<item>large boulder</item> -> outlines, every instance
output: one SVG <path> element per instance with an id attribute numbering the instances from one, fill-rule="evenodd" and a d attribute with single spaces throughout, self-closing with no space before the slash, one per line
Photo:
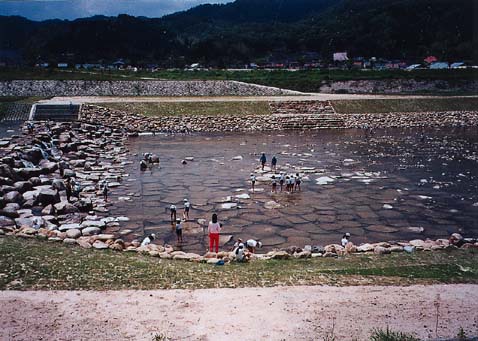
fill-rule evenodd
<path id="1" fill-rule="evenodd" d="M 85 213 L 93 210 L 93 204 L 91 200 L 92 199 L 80 199 L 80 200 L 74 203 L 74 205 L 80 212 L 84 212 Z"/>
<path id="2" fill-rule="evenodd" d="M 49 174 L 54 172 L 58 169 L 58 165 L 57 163 L 46 160 L 42 160 L 39 165 L 41 169 L 41 174 Z"/>
<path id="3" fill-rule="evenodd" d="M 21 193 L 23 193 L 27 191 L 30 191 L 33 187 L 33 185 L 28 181 L 18 181 L 20 182 L 15 182 L 13 186 L 15 189 Z"/>
<path id="4" fill-rule="evenodd" d="M 101 233 L 101 229 L 97 227 L 91 226 L 92 227 L 87 227 L 82 230 L 82 234 L 85 236 L 88 236 L 97 235 Z"/>
<path id="5" fill-rule="evenodd" d="M 6 193 L 3 197 L 6 203 L 21 203 L 23 202 L 23 198 L 21 194 L 17 191 L 12 191 L 7 193 Z"/>
<path id="6" fill-rule="evenodd" d="M 23 179 L 28 180 L 33 177 L 39 177 L 37 176 L 41 175 L 41 168 L 29 167 L 25 167 L 27 168 L 21 168 L 15 169 L 17 176 Z"/>
<path id="7" fill-rule="evenodd" d="M 52 181 L 52 187 L 57 190 L 60 191 L 62 191 L 66 189 L 64 181 L 60 179 L 56 179 Z"/>
<path id="8" fill-rule="evenodd" d="M 51 189 L 42 189 L 38 194 L 37 198 L 37 202 L 43 206 L 46 206 L 50 204 L 55 204 L 60 202 L 60 196 L 57 190 Z"/>
<path id="9" fill-rule="evenodd" d="M 55 208 L 58 214 L 68 214 L 75 213 L 79 212 L 78 208 L 76 207 L 72 204 L 65 201 L 63 201 L 54 205 Z"/>
<path id="10" fill-rule="evenodd" d="M 66 234 L 67 238 L 71 238 L 75 239 L 81 236 L 82 235 L 81 230 L 77 229 L 68 229 L 66 232 Z"/>
<path id="11" fill-rule="evenodd" d="M 17 174 L 11 166 L 3 163 L 4 164 L 0 164 L 0 177 L 3 178 L 8 178 L 13 180 L 18 179 L 18 175 Z"/>
<path id="12" fill-rule="evenodd" d="M 28 161 L 32 162 L 33 164 L 38 165 L 41 159 L 42 160 L 43 159 L 43 155 L 40 149 L 38 148 L 31 148 L 33 149 L 26 150 L 24 153 L 23 158 Z"/>
<path id="13" fill-rule="evenodd" d="M 0 216 L 0 228 L 4 228 L 6 227 L 11 228 L 15 227 L 15 221 L 12 219 L 8 217 L 4 216 Z"/>

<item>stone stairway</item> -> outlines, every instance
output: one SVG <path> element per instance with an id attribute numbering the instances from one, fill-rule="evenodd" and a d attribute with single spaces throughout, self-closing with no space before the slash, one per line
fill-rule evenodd
<path id="1" fill-rule="evenodd" d="M 30 120 L 35 120 L 42 121 L 46 120 L 57 121 L 74 121 L 78 119 L 80 109 L 80 105 L 76 104 L 35 104 L 32 108 L 30 115 Z"/>
<path id="2" fill-rule="evenodd" d="M 273 119 L 279 121 L 282 129 L 303 130 L 331 129 L 338 128 L 344 128 L 345 122 L 337 116 L 333 107 L 329 101 L 285 101 L 285 102 L 270 103 Z"/>
<path id="3" fill-rule="evenodd" d="M 289 130 L 306 130 L 329 129 L 333 129 L 344 128 L 345 122 L 341 119 L 336 117 L 336 114 L 315 114 L 317 115 L 309 114 L 299 114 L 297 115 L 281 115 L 279 119 L 281 123 L 282 129 Z"/>

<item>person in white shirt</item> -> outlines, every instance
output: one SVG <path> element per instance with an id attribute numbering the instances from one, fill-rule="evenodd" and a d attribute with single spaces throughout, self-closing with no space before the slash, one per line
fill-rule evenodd
<path id="1" fill-rule="evenodd" d="M 189 220 L 189 213 L 191 205 L 189 201 L 185 197 L 184 202 L 184 206 L 183 219 L 185 220 Z"/>
<path id="2" fill-rule="evenodd" d="M 247 249 L 252 253 L 256 253 L 255 252 L 257 248 L 262 248 L 262 242 L 254 240 L 255 239 L 249 239 L 248 241 L 247 239 L 246 245 Z"/>
<path id="3" fill-rule="evenodd" d="M 238 244 L 234 251 L 234 256 L 236 261 L 239 262 L 243 262 L 247 261 L 247 258 L 245 254 L 245 248 L 243 243 L 242 242 Z"/>
<path id="4" fill-rule="evenodd" d="M 281 193 L 283 190 L 283 186 L 285 182 L 285 176 L 284 172 L 281 172 L 280 175 L 279 179 L 280 189 Z"/>
<path id="5" fill-rule="evenodd" d="M 183 225 L 185 221 L 183 220 L 177 219 L 175 231 L 177 236 L 177 240 L 178 244 L 183 242 Z"/>
<path id="6" fill-rule="evenodd" d="M 169 209 L 170 209 L 170 214 L 171 224 L 175 224 L 173 223 L 175 222 L 177 218 L 176 215 L 176 211 L 177 209 L 175 205 L 173 204 L 172 204 Z"/>
<path id="7" fill-rule="evenodd" d="M 151 244 L 152 242 L 155 238 L 155 234 L 150 234 L 152 235 L 149 235 L 142 241 L 141 246 L 145 246 Z"/>
<path id="8" fill-rule="evenodd" d="M 301 178 L 299 173 L 296 173 L 295 182 L 295 189 L 301 191 Z"/>
<path id="9" fill-rule="evenodd" d="M 350 237 L 350 233 L 345 233 L 343 236 L 342 240 L 341 241 L 341 245 L 344 247 L 348 244 L 350 240 L 349 241 Z"/>
<path id="10" fill-rule="evenodd" d="M 251 173 L 250 178 L 252 191 L 253 193 L 255 189 L 256 175 L 255 177 L 254 173 Z"/>
<path id="11" fill-rule="evenodd" d="M 272 187 L 272 193 L 276 193 L 277 191 L 277 183 L 275 175 L 273 175 L 271 179 Z"/>

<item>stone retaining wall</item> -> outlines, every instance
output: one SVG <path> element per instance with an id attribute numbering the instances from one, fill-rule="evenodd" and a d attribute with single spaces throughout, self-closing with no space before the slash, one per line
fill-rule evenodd
<path id="1" fill-rule="evenodd" d="M 71 80 L 15 80 L 0 82 L 0 94 L 3 96 L 56 96 L 264 96 L 287 95 L 299 94 L 297 92 L 270 87 L 233 81 L 93 81 Z"/>
<path id="2" fill-rule="evenodd" d="M 359 80 L 323 82 L 319 92 L 324 93 L 355 93 L 359 94 L 366 93 L 377 93 L 394 94 L 403 93 L 432 92 L 450 93 L 465 92 L 474 93 L 478 92 L 478 81 L 474 80 L 456 80 L 452 81 L 438 80 L 390 79 L 392 80 Z"/>
<path id="3" fill-rule="evenodd" d="M 101 123 L 107 126 L 114 126 L 120 121 L 130 133 L 151 132 L 223 132 L 232 131 L 236 132 L 255 131 L 277 131 L 294 129 L 305 130 L 332 128 L 362 128 L 417 127 L 455 127 L 478 126 L 478 112 L 431 112 L 409 113 L 357 114 L 327 114 L 321 113 L 313 114 L 318 106 L 312 102 L 302 102 L 301 108 L 305 105 L 310 105 L 314 108 L 302 114 L 298 114 L 295 108 L 286 109 L 282 108 L 279 114 L 231 116 L 227 115 L 205 116 L 201 115 L 191 116 L 186 115 L 180 116 L 171 116 L 149 117 L 97 106 L 87 105 L 83 106 L 80 115 L 80 120 L 93 124 Z M 327 107 L 326 103 L 321 107 Z"/>

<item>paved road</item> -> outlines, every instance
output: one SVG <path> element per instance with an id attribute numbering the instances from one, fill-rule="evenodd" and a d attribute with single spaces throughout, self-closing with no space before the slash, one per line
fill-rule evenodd
<path id="1" fill-rule="evenodd" d="M 372 329 L 389 327 L 403 332 L 412 332 L 422 339 L 453 338 L 462 327 L 469 336 L 478 334 L 478 285 L 418 285 L 405 287 L 389 286 L 366 286 L 340 287 L 318 286 L 189 290 L 125 291 L 0 291 L 0 302 L 1 340 L 152 340 L 154 335 L 160 333 L 174 340 L 333 340 L 368 340 Z"/>
<path id="2" fill-rule="evenodd" d="M 136 97 L 104 96 L 82 96 L 60 97 L 54 97 L 50 99 L 39 101 L 42 103 L 76 103 L 80 104 L 87 103 L 103 103 L 126 102 L 246 102 L 265 101 L 269 102 L 278 101 L 311 101 L 342 100 L 371 99 L 400 99 L 423 98 L 438 98 L 437 96 L 398 95 L 377 95 L 355 94 L 321 94 L 310 94 L 287 96 L 239 96 L 203 97 L 150 97 L 146 96 Z M 453 96 L 453 98 L 478 98 L 478 96 Z M 440 96 L 439 98 L 446 98 L 448 96 Z"/>

